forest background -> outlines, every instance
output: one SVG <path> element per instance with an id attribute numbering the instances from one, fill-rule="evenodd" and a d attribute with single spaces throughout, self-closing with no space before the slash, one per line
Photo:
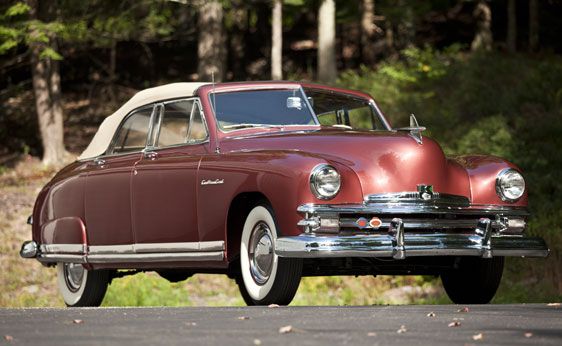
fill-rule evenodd
<path id="1" fill-rule="evenodd" d="M 503 0 L 485 1 L 451 0 L 410 1 L 400 0 L 207 0 L 111 0 L 38 0 L 16 1 L 1 0 L 0 9 L 0 306 L 63 306 L 56 290 L 55 270 L 43 268 L 39 263 L 18 258 L 19 245 L 29 238 L 30 229 L 24 224 L 39 190 L 61 166 L 75 159 L 88 143 L 102 120 L 140 89 L 177 81 L 210 81 L 212 73 L 216 81 L 237 81 L 279 79 L 320 82 L 369 92 L 395 126 L 405 126 L 412 112 L 428 130 L 425 134 L 437 139 L 449 156 L 466 153 L 499 155 L 522 167 L 529 189 L 531 216 L 528 233 L 545 237 L 552 251 L 547 259 L 508 258 L 502 284 L 493 302 L 547 302 L 562 299 L 562 41 L 562 0 Z M 293 305 L 339 304 L 346 305 L 449 302 L 435 277 L 330 277 L 303 279 Z M 235 283 L 223 276 L 199 275 L 173 285 L 153 274 L 140 274 L 112 281 L 103 305 L 242 305 Z"/>

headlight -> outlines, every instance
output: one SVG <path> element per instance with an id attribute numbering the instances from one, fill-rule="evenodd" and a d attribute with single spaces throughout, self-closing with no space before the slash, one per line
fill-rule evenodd
<path id="1" fill-rule="evenodd" d="M 496 181 L 496 191 L 498 195 L 503 201 L 514 202 L 518 200 L 525 192 L 525 182 L 523 177 L 520 173 L 515 170 L 510 168 L 502 170 L 497 176 Z"/>
<path id="2" fill-rule="evenodd" d="M 312 170 L 310 178 L 310 185 L 312 193 L 318 198 L 324 200 L 333 198 L 339 191 L 341 183 L 340 175 L 335 168 L 329 165 L 325 164 L 318 165 Z"/>

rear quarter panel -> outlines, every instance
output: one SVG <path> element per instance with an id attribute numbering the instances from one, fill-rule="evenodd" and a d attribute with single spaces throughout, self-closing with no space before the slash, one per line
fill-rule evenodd
<path id="1" fill-rule="evenodd" d="M 41 191 L 36 200 L 33 213 L 33 224 L 32 228 L 33 240 L 41 244 L 58 243 L 62 243 L 73 244 L 78 242 L 82 243 L 86 241 L 85 237 L 83 219 L 84 221 L 84 203 L 85 181 L 87 164 L 79 162 L 74 162 L 61 170 Z"/>

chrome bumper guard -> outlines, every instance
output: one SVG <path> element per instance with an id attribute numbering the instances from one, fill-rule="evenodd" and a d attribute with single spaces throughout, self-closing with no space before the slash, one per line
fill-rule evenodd
<path id="1" fill-rule="evenodd" d="M 478 208 L 459 206 L 435 206 L 383 205 L 365 204 L 367 205 L 303 205 L 297 210 L 306 216 L 297 224 L 305 230 L 300 236 L 280 237 L 276 240 L 275 251 L 278 256 L 300 258 L 351 257 L 387 257 L 397 259 L 419 256 L 476 256 L 486 258 L 497 256 L 547 257 L 549 250 L 544 240 L 538 237 L 528 237 L 523 235 L 525 224 L 524 219 L 528 214 L 525 209 L 500 207 L 486 208 Z M 339 232 L 340 228 L 350 225 L 345 215 L 379 215 L 383 218 L 393 214 L 405 215 L 406 219 L 396 218 L 380 223 L 380 228 L 355 226 L 358 234 L 346 235 Z M 417 220 L 409 218 L 410 214 L 428 214 L 434 215 L 454 214 L 465 218 L 457 220 L 438 219 L 434 220 Z M 472 216 L 477 217 L 474 221 L 466 220 Z M 518 224 L 513 226 L 514 219 Z M 478 218 L 479 214 L 486 216 Z"/>

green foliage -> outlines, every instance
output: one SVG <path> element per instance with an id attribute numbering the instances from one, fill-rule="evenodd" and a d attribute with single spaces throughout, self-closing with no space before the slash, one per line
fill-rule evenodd
<path id="1" fill-rule="evenodd" d="M 11 6 L 6 10 L 4 15 L 7 17 L 14 17 L 28 13 L 31 9 L 26 3 L 22 2 L 17 2 Z"/>
<path id="2" fill-rule="evenodd" d="M 456 152 L 461 153 L 465 152 L 468 153 L 493 155 L 501 157 L 513 157 L 513 152 L 514 140 L 507 119 L 501 115 L 497 115 L 488 117 L 477 122 L 458 140 Z"/>

